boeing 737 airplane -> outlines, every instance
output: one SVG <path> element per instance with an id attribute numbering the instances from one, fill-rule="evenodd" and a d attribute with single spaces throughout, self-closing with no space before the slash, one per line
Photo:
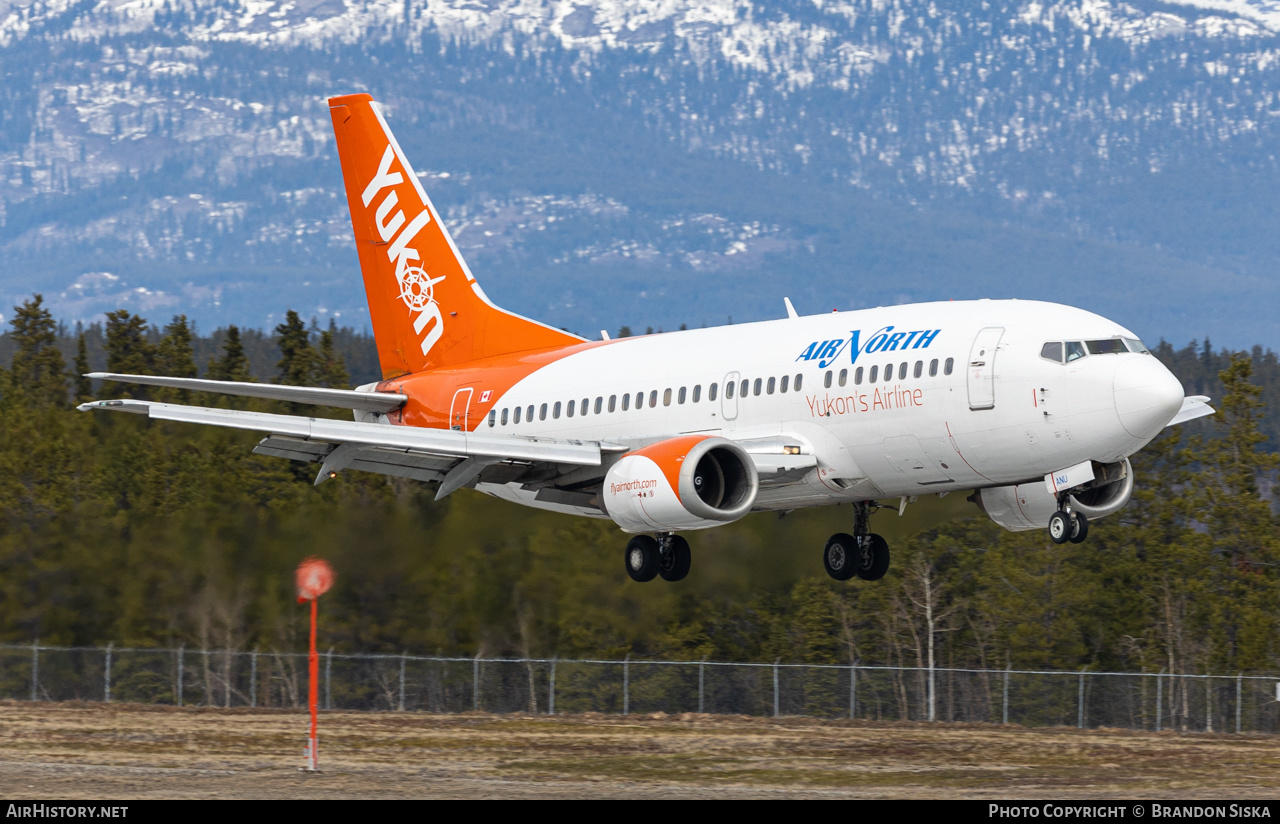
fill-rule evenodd
<path id="1" fill-rule="evenodd" d="M 267 433 L 255 452 L 319 465 L 317 485 L 348 468 L 439 483 L 438 499 L 464 487 L 524 505 L 613 521 L 631 537 L 624 554 L 626 572 L 636 581 L 684 579 L 691 567 L 690 545 L 679 533 L 719 526 L 754 512 L 853 503 L 852 532 L 833 535 L 822 550 L 825 569 L 834 579 L 879 579 L 889 567 L 889 548 L 869 527 L 870 514 L 888 499 L 900 510 L 921 495 L 976 489 L 970 499 L 994 521 L 1009 530 L 1046 529 L 1054 543 L 1084 540 L 1090 521 L 1117 512 L 1129 501 L 1135 482 L 1129 459 L 1166 427 L 1214 412 L 1205 396 L 1184 398 L 1183 387 L 1130 330 L 1097 314 L 1053 303 L 1010 300 L 937 302 L 799 317 L 787 299 L 785 319 L 624 339 L 590 341 L 500 309 L 489 300 L 461 255 L 371 96 L 357 93 L 328 101 L 384 380 L 348 390 L 102 373 L 93 378 L 351 409 L 354 422 L 133 400 L 96 401 L 79 406 Z"/>

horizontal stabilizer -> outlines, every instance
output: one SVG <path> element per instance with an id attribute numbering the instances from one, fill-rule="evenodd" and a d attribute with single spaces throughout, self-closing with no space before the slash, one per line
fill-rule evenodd
<path id="1" fill-rule="evenodd" d="M 478 435 L 457 430 L 432 429 L 221 409 L 123 399 L 87 402 L 78 406 L 79 411 L 103 410 L 131 412 L 157 419 L 229 427 L 330 443 L 349 443 L 365 446 L 395 448 L 464 458 L 473 457 L 587 466 L 600 466 L 602 449 L 612 449 L 593 443 Z"/>
<path id="2" fill-rule="evenodd" d="M 397 409 L 408 400 L 403 394 L 322 388 L 185 378 L 94 372 L 85 377 L 127 383 L 250 397 L 358 410 L 380 414 L 386 414 Z"/>
<path id="3" fill-rule="evenodd" d="M 1185 398 L 1179 411 L 1169 422 L 1165 427 L 1181 424 L 1188 421 L 1214 414 L 1216 410 L 1207 404 L 1211 399 L 1207 396 L 1198 395 Z"/>

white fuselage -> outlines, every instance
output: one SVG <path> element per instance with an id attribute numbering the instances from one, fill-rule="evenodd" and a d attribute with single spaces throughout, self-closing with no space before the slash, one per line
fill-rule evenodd
<path id="1" fill-rule="evenodd" d="M 680 434 L 707 433 L 742 441 L 782 436 L 803 443 L 817 458 L 817 468 L 788 484 L 761 488 L 755 509 L 782 509 L 884 497 L 912 496 L 1025 482 L 1086 460 L 1113 463 L 1141 449 L 1168 421 L 1182 400 L 1181 386 L 1152 355 L 1126 351 L 1055 362 L 1041 355 L 1045 342 L 1137 338 L 1129 330 L 1096 314 L 1062 305 L 1034 301 L 984 300 L 905 305 L 629 338 L 570 355 L 530 373 L 507 391 L 478 430 L 519 436 L 642 444 Z M 521 503 L 586 515 L 602 514 L 591 509 L 536 502 L 515 485 L 480 484 L 479 490 Z"/>

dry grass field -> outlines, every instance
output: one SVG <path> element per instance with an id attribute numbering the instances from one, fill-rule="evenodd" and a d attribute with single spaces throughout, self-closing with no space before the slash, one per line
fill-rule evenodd
<path id="1" fill-rule="evenodd" d="M 271 710 L 179 709 L 155 706 L 0 702 L 0 796 L 38 799 L 221 798 L 682 798 L 872 797 L 961 798 L 1274 798 L 1280 782 L 1280 740 L 1273 737 L 906 723 L 885 723 L 708 716 L 537 716 L 470 714 L 448 716 L 384 713 L 334 713 L 321 716 L 321 774 L 299 773 L 306 726 L 304 714 Z"/>

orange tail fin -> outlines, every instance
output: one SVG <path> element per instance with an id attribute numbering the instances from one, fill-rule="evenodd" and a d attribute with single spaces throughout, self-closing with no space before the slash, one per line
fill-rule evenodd
<path id="1" fill-rule="evenodd" d="M 584 339 L 494 307 L 475 280 L 370 95 L 358 94 L 330 98 L 329 104 L 383 377 L 388 378 L 520 351 L 572 345 Z"/>

